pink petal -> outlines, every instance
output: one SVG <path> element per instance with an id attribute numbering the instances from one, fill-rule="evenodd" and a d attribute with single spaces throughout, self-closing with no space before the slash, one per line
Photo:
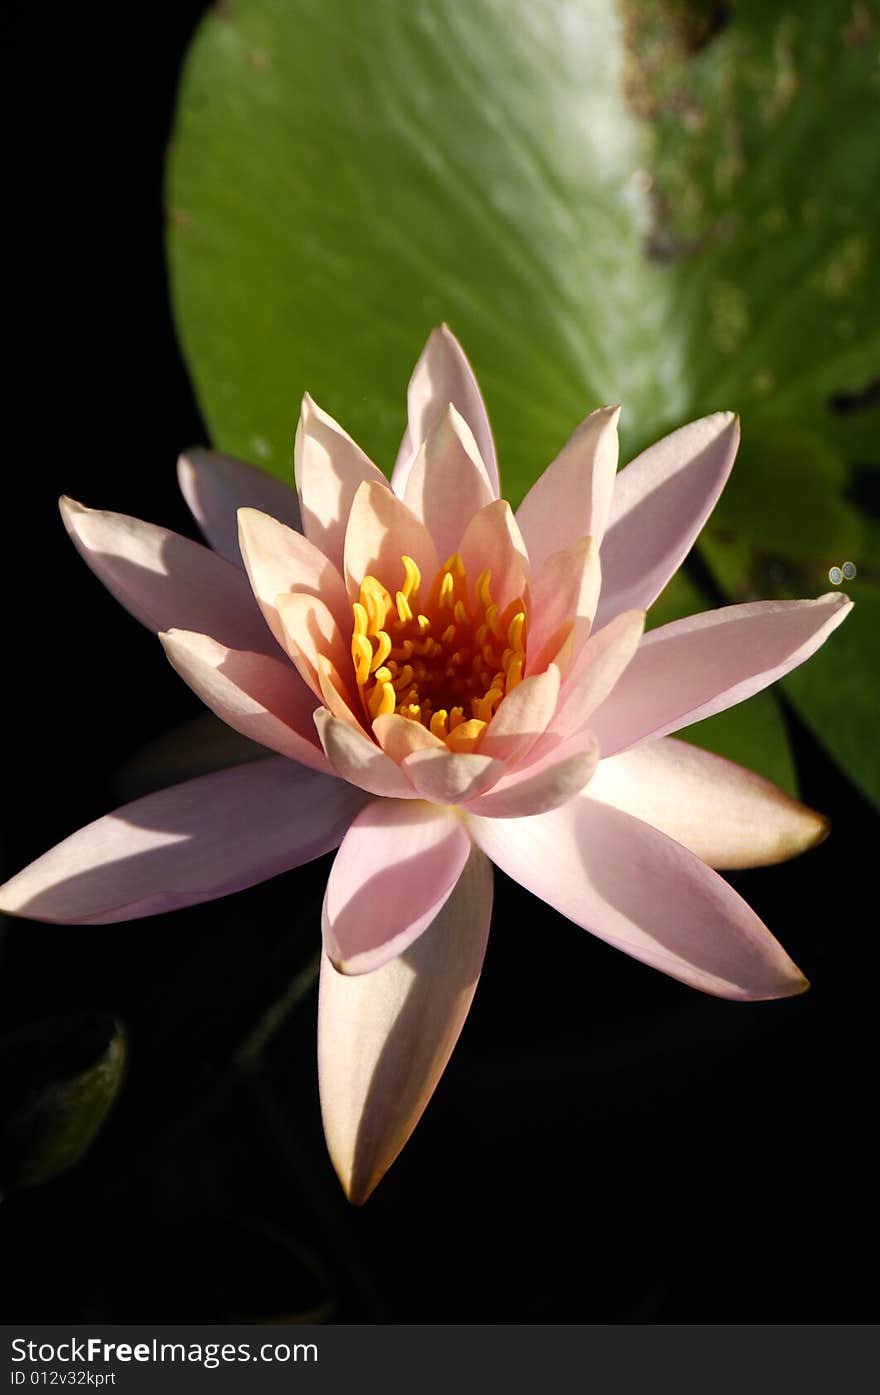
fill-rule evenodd
<path id="1" fill-rule="evenodd" d="M 314 739 L 313 713 L 316 706 L 315 696 L 285 661 L 264 655 L 229 649 L 207 636 L 175 629 L 159 636 L 171 664 L 214 714 L 237 732 L 313 769 L 332 775 L 333 770 Z"/>
<path id="2" fill-rule="evenodd" d="M 295 446 L 295 472 L 305 535 L 342 573 L 345 533 L 351 505 L 359 485 L 369 479 L 384 489 L 390 489 L 387 480 L 348 434 L 306 394 L 303 399 Z"/>
<path id="3" fill-rule="evenodd" d="M 315 713 L 315 723 L 325 752 L 333 768 L 342 778 L 374 795 L 392 798 L 417 798 L 417 792 L 399 766 L 384 753 L 365 733 L 333 715 L 326 708 L 319 708 Z"/>
<path id="4" fill-rule="evenodd" d="M 514 818 L 543 813 L 567 803 L 587 785 L 597 767 L 599 757 L 598 746 L 590 733 L 577 733 L 564 741 L 560 741 L 542 757 L 501 780 L 487 793 L 468 804 L 468 812 L 488 818 Z"/>
<path id="5" fill-rule="evenodd" d="M 822 841 L 828 832 L 828 821 L 757 774 L 713 754 L 672 738 L 662 738 L 602 761 L 589 789 L 590 797 L 618 808 L 661 830 L 711 866 L 721 870 L 771 865 L 791 858 Z"/>
<path id="6" fill-rule="evenodd" d="M 604 626 L 615 614 L 628 609 L 646 610 L 658 596 L 686 556 L 712 510 L 730 472 L 739 442 L 739 421 L 732 413 L 718 412 L 694 422 L 670 434 L 635 458 L 616 477 L 609 519 L 602 546 L 603 590 L 595 623 Z"/>
<path id="7" fill-rule="evenodd" d="M 600 630 L 591 635 L 564 679 L 556 712 L 549 729 L 560 735 L 568 735 L 587 726 L 593 713 L 610 693 L 637 651 L 644 630 L 645 612 L 627 611 L 617 616 Z"/>
<path id="8" fill-rule="evenodd" d="M 492 598 L 502 611 L 514 599 L 525 596 L 529 582 L 529 563 L 523 539 L 507 500 L 496 500 L 475 513 L 468 524 L 458 544 L 457 548 L 473 587 L 483 571 L 488 568 L 491 573 L 490 584 Z"/>
<path id="9" fill-rule="evenodd" d="M 815 600 L 754 602 L 710 611 L 663 626 L 648 633 L 610 695 L 589 721 L 605 757 L 645 740 L 662 736 L 745 700 L 806 660 L 844 619 L 852 604 L 843 593 L 829 593 Z"/>
<path id="10" fill-rule="evenodd" d="M 329 659 L 345 683 L 345 689 L 353 699 L 354 676 L 349 648 L 333 615 L 321 599 L 305 593 L 295 592 L 275 598 L 280 642 L 293 661 L 304 680 L 318 697 L 322 697 L 319 675 L 319 658 Z"/>
<path id="11" fill-rule="evenodd" d="M 257 510 L 243 508 L 238 515 L 241 553 L 250 583 L 266 622 L 279 644 L 285 647 L 285 636 L 278 612 L 277 599 L 281 594 L 295 593 L 319 597 L 339 625 L 351 624 L 351 612 L 347 594 L 340 574 L 335 567 L 307 538 Z"/>
<path id="12" fill-rule="evenodd" d="M 392 760 L 399 764 L 415 751 L 430 749 L 441 751 L 449 750 L 444 741 L 434 735 L 419 722 L 411 720 L 398 714 L 388 714 L 374 719 L 372 729 L 376 739 Z"/>
<path id="13" fill-rule="evenodd" d="M 237 509 L 249 506 L 269 514 L 294 529 L 301 530 L 300 512 L 293 486 L 262 470 L 226 454 L 201 448 L 193 448 L 179 456 L 177 471 L 181 491 L 199 527 L 213 549 L 238 566 L 242 565 L 238 537 Z"/>
<path id="14" fill-rule="evenodd" d="M 538 672 L 554 660 L 566 638 L 569 642 L 564 649 L 572 661 L 577 657 L 589 634 L 599 595 L 601 581 L 598 549 L 592 539 L 585 537 L 550 555 L 532 578 L 527 660 L 530 673 Z"/>
<path id="15" fill-rule="evenodd" d="M 371 972 L 403 952 L 431 923 L 455 887 L 469 854 L 471 844 L 460 820 L 448 810 L 419 801 L 373 800 L 351 824 L 331 869 L 323 910 L 324 947 L 335 969 L 352 974 Z"/>
<path id="16" fill-rule="evenodd" d="M 359 697 L 353 696 L 350 687 L 344 683 L 332 661 L 323 655 L 319 655 L 317 662 L 320 694 L 324 705 L 333 715 L 359 732 L 363 732 L 365 718 L 362 704 Z"/>
<path id="17" fill-rule="evenodd" d="M 521 760 L 546 729 L 554 714 L 558 700 L 560 683 L 559 670 L 553 664 L 543 672 L 523 680 L 501 703 L 483 735 L 480 745 L 480 753 L 494 757 L 511 767 Z"/>
<path id="18" fill-rule="evenodd" d="M 431 925 L 406 952 L 373 972 L 355 977 L 338 974 L 325 955 L 322 962 L 319 1002 L 318 1059 L 322 1115 L 329 1153 L 347 1196 L 357 1205 L 365 1201 L 399 1154 L 419 1120 L 447 1064 L 471 1004 L 482 966 L 492 910 L 492 868 L 478 849 L 473 848 L 458 883 Z"/>
<path id="19" fill-rule="evenodd" d="M 341 781 L 308 770 L 285 759 L 261 760 L 187 781 L 130 803 L 76 832 L 10 880 L 0 892 L 0 909 L 9 913 L 57 923 L 110 923 L 144 917 L 213 899 L 257 883 L 313 859 L 336 847 L 364 800 L 364 794 Z"/>
<path id="20" fill-rule="evenodd" d="M 496 497 L 500 492 L 496 453 L 485 405 L 474 373 L 457 339 L 445 324 L 433 330 L 415 367 L 408 389 L 408 427 L 392 476 L 392 486 L 399 497 L 403 497 L 414 456 L 443 409 L 451 403 L 470 428 Z"/>
<path id="21" fill-rule="evenodd" d="M 402 768 L 423 798 L 442 805 L 456 805 L 472 799 L 497 782 L 505 773 L 505 765 L 482 754 L 453 752 L 448 750 L 423 749 L 416 751 L 404 759 Z"/>
<path id="22" fill-rule="evenodd" d="M 267 632 L 247 582 L 240 569 L 207 548 L 173 532 L 124 515 L 90 509 L 66 497 L 59 502 L 63 521 L 79 553 L 112 594 L 140 621 L 155 632 L 176 628 L 202 632 L 231 647 L 261 652 L 275 652 L 275 645 Z"/>
<path id="23" fill-rule="evenodd" d="M 601 542 L 609 509 L 618 457 L 617 423 L 620 407 L 603 407 L 588 416 L 577 428 L 561 452 L 550 464 L 529 491 L 517 511 L 517 520 L 524 536 L 533 570 L 537 569 L 551 554 L 586 536 L 592 536 L 598 548 Z"/>
<path id="24" fill-rule="evenodd" d="M 439 556 L 444 560 L 456 550 L 465 528 L 476 513 L 493 500 L 493 491 L 469 428 L 451 404 L 441 411 L 417 453 L 407 481 L 404 502 L 416 517 L 423 521 L 433 540 Z"/>
<path id="25" fill-rule="evenodd" d="M 404 573 L 401 559 L 405 554 L 415 561 L 428 586 L 439 568 L 436 548 L 424 524 L 389 490 L 371 482 L 365 482 L 359 488 L 354 498 L 347 528 L 345 546 L 345 573 L 350 595 L 353 599 L 358 595 L 361 582 L 366 575 L 373 575 L 394 594 L 395 587 L 403 585 Z"/>
<path id="26" fill-rule="evenodd" d="M 468 826 L 476 842 L 499 867 L 562 914 L 628 954 L 692 986 L 726 998 L 752 1000 L 788 996 L 803 991 L 807 981 L 753 911 L 725 881 L 689 851 L 642 821 L 581 794 L 557 811 L 518 820 L 468 818 Z"/>

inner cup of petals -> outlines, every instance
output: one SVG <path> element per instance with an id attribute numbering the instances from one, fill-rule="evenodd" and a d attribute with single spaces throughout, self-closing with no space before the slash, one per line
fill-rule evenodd
<path id="1" fill-rule="evenodd" d="M 492 599 L 490 570 L 483 570 L 472 589 L 461 556 L 455 552 L 440 569 L 423 596 L 421 572 L 411 557 L 402 556 L 399 589 L 392 590 L 372 574 L 363 577 L 358 600 L 353 603 L 352 655 L 360 698 L 368 721 L 395 713 L 422 725 L 454 751 L 474 751 L 503 698 L 522 681 L 526 665 L 527 611 L 523 597 L 513 599 L 502 612 Z"/>

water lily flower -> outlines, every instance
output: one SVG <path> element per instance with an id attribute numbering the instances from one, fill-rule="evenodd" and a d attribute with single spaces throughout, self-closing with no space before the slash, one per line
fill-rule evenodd
<path id="1" fill-rule="evenodd" d="M 566 917 L 637 959 L 705 992 L 745 1001 L 801 992 L 807 981 L 760 920 L 716 870 L 766 865 L 794 855 L 823 838 L 826 821 L 755 774 L 673 737 L 673 733 L 751 696 L 808 658 L 847 615 L 846 595 L 732 605 L 644 632 L 645 613 L 681 563 L 718 498 L 734 460 L 739 432 L 737 417 L 720 411 L 675 431 L 617 472 L 617 407 L 588 415 L 514 512 L 501 497 L 495 450 L 483 399 L 463 350 L 445 326 L 433 332 L 408 384 L 408 425 L 390 482 L 339 425 L 306 396 L 295 444 L 295 489 L 218 452 L 192 451 L 180 459 L 180 486 L 211 548 L 147 523 L 62 500 L 64 523 L 90 567 L 135 616 L 158 633 L 172 666 L 218 717 L 274 754 L 140 798 L 74 834 L 5 884 L 0 899 L 3 910 L 52 922 L 106 924 L 187 906 L 247 887 L 337 848 L 324 899 L 318 1048 L 321 1103 L 329 1152 L 348 1196 L 362 1202 L 391 1165 L 416 1125 L 458 1039 L 480 975 L 490 923 L 493 863 Z"/>

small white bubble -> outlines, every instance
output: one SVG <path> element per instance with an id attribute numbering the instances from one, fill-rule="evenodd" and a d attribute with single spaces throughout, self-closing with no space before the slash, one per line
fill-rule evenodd
<path id="1" fill-rule="evenodd" d="M 849 561 L 845 561 L 842 567 L 842 576 L 847 580 L 851 580 L 855 578 L 857 574 L 857 569 L 855 564 Z"/>
<path id="2" fill-rule="evenodd" d="M 841 584 L 843 577 L 843 573 L 840 567 L 835 565 L 829 569 L 828 576 L 831 583 L 836 586 Z"/>

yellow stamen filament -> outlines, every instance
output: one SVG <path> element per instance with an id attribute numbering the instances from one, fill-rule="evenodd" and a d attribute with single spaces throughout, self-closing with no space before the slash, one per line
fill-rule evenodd
<path id="1" fill-rule="evenodd" d="M 516 597 L 501 610 L 492 598 L 490 569 L 482 571 L 472 590 L 461 555 L 455 553 L 444 563 L 420 603 L 421 573 L 413 558 L 402 556 L 403 578 L 398 587 L 387 587 L 373 575 L 364 577 L 352 609 L 351 653 L 365 714 L 369 720 L 395 713 L 420 724 L 454 751 L 478 750 L 483 733 L 506 695 L 522 681 L 526 664 L 528 613 L 522 597 Z"/>

